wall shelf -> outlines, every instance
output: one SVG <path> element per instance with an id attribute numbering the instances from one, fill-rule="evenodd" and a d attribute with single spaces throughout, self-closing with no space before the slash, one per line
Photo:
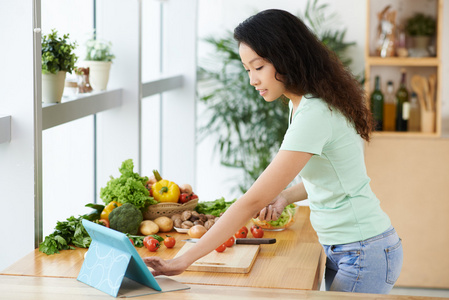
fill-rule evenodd
<path id="1" fill-rule="evenodd" d="M 160 78 L 146 82 L 142 84 L 142 98 L 148 97 L 157 94 L 170 90 L 182 87 L 183 83 L 183 75 L 176 75 L 174 76 L 161 76 Z"/>
<path id="2" fill-rule="evenodd" d="M 120 106 L 122 101 L 122 89 L 117 89 L 101 92 L 96 92 L 85 94 L 81 94 L 74 98 L 61 103 L 49 104 L 42 103 L 42 129 L 44 130 L 78 119 Z"/>
<path id="3" fill-rule="evenodd" d="M 433 66 L 437 67 L 440 63 L 439 59 L 435 57 L 417 58 L 413 58 L 409 57 L 405 58 L 395 57 L 386 57 L 386 58 L 370 56 L 366 58 L 367 63 L 372 66 L 424 66 L 429 67 Z"/>
<path id="4" fill-rule="evenodd" d="M 0 144 L 3 143 L 9 142 L 11 138 L 11 116 L 0 115 Z"/>

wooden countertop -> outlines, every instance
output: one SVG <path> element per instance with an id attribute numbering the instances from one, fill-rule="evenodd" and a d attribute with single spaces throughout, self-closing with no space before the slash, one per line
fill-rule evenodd
<path id="1" fill-rule="evenodd" d="M 263 245 L 250 272 L 246 274 L 226 273 L 198 272 L 187 271 L 180 275 L 173 277 L 177 281 L 188 284 L 254 287 L 295 289 L 300 290 L 319 290 L 324 264 L 324 254 L 315 232 L 311 226 L 309 219 L 310 211 L 308 207 L 301 206 L 298 209 L 294 224 L 289 228 L 283 231 L 275 232 L 266 231 L 264 237 L 273 237 L 277 239 L 276 244 L 268 245 Z M 22 259 L 2 271 L 0 275 L 24 275 L 44 277 L 57 277 L 76 278 L 79 272 L 84 259 L 84 255 L 87 249 L 65 250 L 58 254 L 50 255 L 43 254 L 36 249 Z M 141 257 L 156 255 L 166 259 L 173 258 L 184 244 L 181 240 L 189 236 L 175 232 L 168 233 L 175 237 L 177 242 L 173 249 L 168 249 L 163 246 L 156 252 L 151 252 L 144 248 L 136 248 Z"/>
<path id="2" fill-rule="evenodd" d="M 242 287 L 230 287 L 190 284 L 190 289 L 186 290 L 163 293 L 137 297 L 136 299 L 149 299 L 156 300 L 160 299 L 169 300 L 176 300 L 180 299 L 191 300 L 209 300 L 211 299 L 222 300 L 235 299 L 233 300 L 264 299 L 298 299 L 321 300 L 338 300 L 342 299 L 357 300 L 383 299 L 398 300 L 404 299 L 413 300 L 428 300 L 436 298 L 416 296 L 382 295 L 353 293 L 329 292 L 312 291 L 285 289 L 278 289 Z M 100 299 L 112 299 L 113 297 L 89 286 L 72 278 L 37 277 L 31 276 L 16 276 L 0 275 L 0 294 L 3 299 L 28 300 L 30 299 L 39 300 L 58 300 L 62 299 L 69 300 L 73 299 L 80 300 L 87 299 L 91 300 Z"/>

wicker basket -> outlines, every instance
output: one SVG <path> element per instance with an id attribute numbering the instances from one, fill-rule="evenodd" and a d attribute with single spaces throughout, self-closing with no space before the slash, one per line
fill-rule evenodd
<path id="1" fill-rule="evenodd" d="M 164 216 L 170 217 L 175 214 L 181 213 L 187 210 L 194 210 L 198 203 L 198 199 L 195 199 L 183 204 L 175 203 L 160 203 L 149 206 L 147 211 L 143 213 L 143 218 L 147 220 L 153 220 L 159 217 Z"/>

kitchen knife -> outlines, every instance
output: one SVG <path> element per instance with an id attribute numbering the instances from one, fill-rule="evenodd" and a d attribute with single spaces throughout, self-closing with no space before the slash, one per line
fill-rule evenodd
<path id="1" fill-rule="evenodd" d="M 276 243 L 276 239 L 274 238 L 236 238 L 235 240 L 235 244 L 242 244 L 253 245 L 268 244 L 272 244 Z M 181 241 L 195 243 L 199 241 L 201 239 L 195 238 L 189 238 L 191 239 L 186 239 Z"/>

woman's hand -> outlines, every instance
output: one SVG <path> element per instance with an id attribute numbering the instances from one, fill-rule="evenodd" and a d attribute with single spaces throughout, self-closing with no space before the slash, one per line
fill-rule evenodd
<path id="1" fill-rule="evenodd" d="M 178 275 L 185 271 L 185 270 L 189 266 L 185 266 L 179 259 L 164 260 L 159 257 L 155 256 L 152 256 L 143 258 L 144 261 L 147 266 L 153 269 L 152 272 L 153 276 L 163 275 L 170 276 Z"/>
<path id="2" fill-rule="evenodd" d="M 268 221 L 277 220 L 283 211 L 284 209 L 288 204 L 287 200 L 280 194 L 270 203 L 270 204 L 262 209 L 255 217 L 257 217 L 262 221 Z"/>

